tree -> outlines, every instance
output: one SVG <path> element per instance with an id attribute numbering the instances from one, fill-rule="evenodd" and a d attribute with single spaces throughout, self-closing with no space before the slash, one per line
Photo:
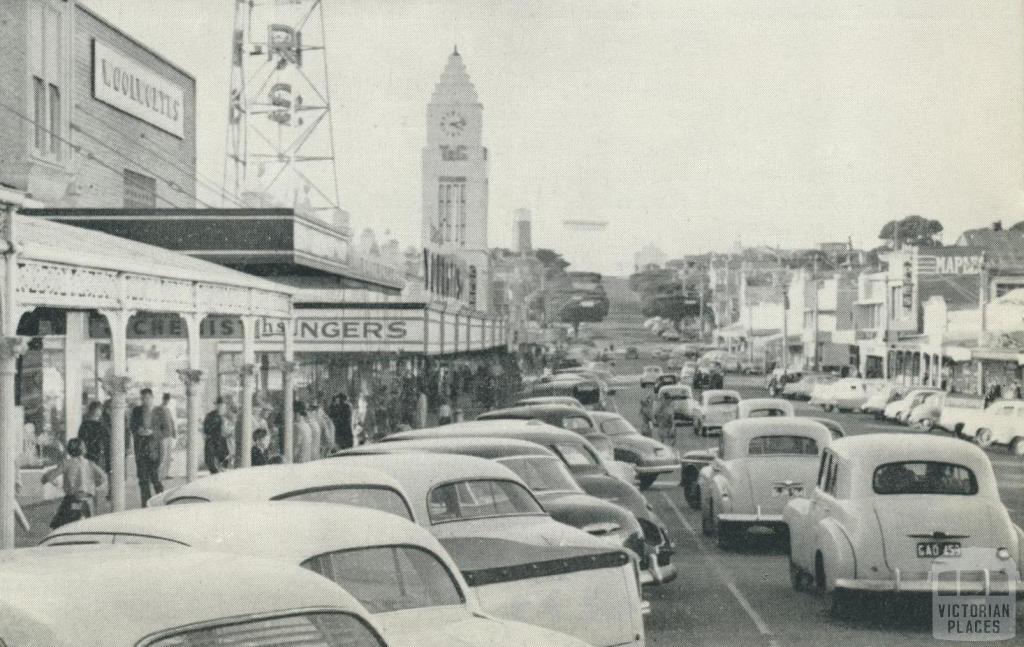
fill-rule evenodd
<path id="1" fill-rule="evenodd" d="M 894 220 L 885 224 L 880 232 L 879 238 L 884 241 L 893 249 L 906 245 L 917 247 L 934 247 L 941 246 L 941 241 L 936 238 L 943 230 L 943 226 L 938 220 L 928 219 L 918 215 L 910 215 L 898 221 Z"/>
<path id="2" fill-rule="evenodd" d="M 561 254 L 553 250 L 540 248 L 535 251 L 535 256 L 545 268 L 546 272 L 549 276 L 555 275 L 563 273 L 570 263 L 563 258 Z"/>

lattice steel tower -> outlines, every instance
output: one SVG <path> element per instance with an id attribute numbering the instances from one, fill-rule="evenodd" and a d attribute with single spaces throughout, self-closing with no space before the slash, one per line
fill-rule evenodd
<path id="1" fill-rule="evenodd" d="M 323 9 L 321 0 L 236 0 L 227 137 L 224 168 L 224 203 L 244 203 L 251 206 L 293 206 L 331 222 L 343 218 L 339 203 Z"/>

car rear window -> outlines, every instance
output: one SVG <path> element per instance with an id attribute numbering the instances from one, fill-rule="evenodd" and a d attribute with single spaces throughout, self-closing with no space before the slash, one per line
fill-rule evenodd
<path id="1" fill-rule="evenodd" d="M 394 490 L 382 487 L 327 487 L 298 491 L 277 496 L 273 500 L 305 501 L 344 504 L 381 511 L 397 515 L 409 520 L 413 519 L 412 513 L 403 496 Z"/>
<path id="2" fill-rule="evenodd" d="M 872 482 L 874 492 L 881 495 L 904 494 L 973 495 L 978 493 L 977 479 L 971 470 L 961 465 L 939 462 L 916 461 L 890 463 L 881 465 L 875 469 Z"/>
<path id="3" fill-rule="evenodd" d="M 433 488 L 428 495 L 428 511 L 432 524 L 444 523 L 482 518 L 536 514 L 544 514 L 543 510 L 531 493 L 524 487 L 512 481 L 494 480 L 472 480 L 446 484 Z"/>
<path id="4" fill-rule="evenodd" d="M 748 417 L 752 418 L 763 417 L 784 417 L 788 414 L 785 410 L 777 408 L 760 408 L 756 409 L 751 409 L 748 414 Z"/>
<path id="5" fill-rule="evenodd" d="M 748 455 L 818 455 L 818 443 L 812 438 L 801 436 L 779 435 L 753 437 L 748 444 Z"/>
<path id="6" fill-rule="evenodd" d="M 302 566 L 328 578 L 344 588 L 363 604 L 372 613 L 377 613 L 431 607 L 463 605 L 465 599 L 450 571 L 435 555 L 415 546 L 379 546 L 333 552 L 314 557 L 303 562 Z"/>
<path id="7" fill-rule="evenodd" d="M 566 416 L 562 418 L 562 423 L 560 426 L 565 429 L 573 431 L 588 431 L 592 430 L 592 426 L 590 422 L 586 417 L 578 416 Z"/>
<path id="8" fill-rule="evenodd" d="M 570 467 L 579 467 L 598 466 L 600 462 L 587 449 L 579 445 L 571 445 L 562 443 L 551 446 L 562 458 L 565 463 Z"/>
<path id="9" fill-rule="evenodd" d="M 249 647 L 276 647 L 286 644 L 293 647 L 383 647 L 384 643 L 362 620 L 350 614 L 338 612 L 311 612 L 285 616 L 237 621 L 226 620 L 221 624 L 212 623 L 202 627 L 187 630 L 144 643 L 145 647 L 224 647 L 242 645 Z"/>
<path id="10" fill-rule="evenodd" d="M 730 395 L 713 395 L 708 397 L 708 405 L 727 405 L 738 404 L 739 400 L 736 396 Z"/>
<path id="11" fill-rule="evenodd" d="M 508 467 L 520 477 L 533 492 L 568 491 L 582 492 L 565 465 L 557 458 L 550 456 L 524 456 L 504 458 L 498 461 Z"/>

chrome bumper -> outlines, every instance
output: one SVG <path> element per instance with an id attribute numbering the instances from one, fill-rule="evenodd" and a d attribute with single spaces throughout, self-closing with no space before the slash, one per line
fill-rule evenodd
<path id="1" fill-rule="evenodd" d="M 892 578 L 878 579 L 838 578 L 834 588 L 841 590 L 865 592 L 939 594 L 968 596 L 975 595 L 1008 595 L 1015 592 L 1017 598 L 1024 598 L 1024 587 L 1019 572 L 1015 578 L 1015 584 L 1011 585 L 1001 579 L 993 582 L 990 569 L 977 569 L 971 572 L 984 572 L 984 581 L 936 581 L 929 572 L 922 577 L 905 577 L 899 569 L 894 569 Z"/>
<path id="2" fill-rule="evenodd" d="M 718 515 L 719 522 L 732 523 L 741 523 L 757 525 L 780 524 L 784 524 L 783 514 L 771 514 L 763 513 L 759 506 L 755 513 L 723 513 Z"/>
<path id="3" fill-rule="evenodd" d="M 640 572 L 640 581 L 642 586 L 666 584 L 676 579 L 678 572 L 675 564 L 662 565 L 658 565 L 656 557 L 654 555 L 648 568 Z"/>
<path id="4" fill-rule="evenodd" d="M 658 474 L 669 473 L 679 468 L 681 464 L 678 462 L 669 464 L 650 466 L 644 466 L 633 464 L 637 474 L 642 475 Z"/>

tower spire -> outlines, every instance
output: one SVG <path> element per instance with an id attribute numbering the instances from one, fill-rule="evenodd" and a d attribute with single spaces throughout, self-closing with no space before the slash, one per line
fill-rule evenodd
<path id="1" fill-rule="evenodd" d="M 457 42 L 454 46 L 453 52 L 453 56 L 460 56 L 457 45 Z"/>

